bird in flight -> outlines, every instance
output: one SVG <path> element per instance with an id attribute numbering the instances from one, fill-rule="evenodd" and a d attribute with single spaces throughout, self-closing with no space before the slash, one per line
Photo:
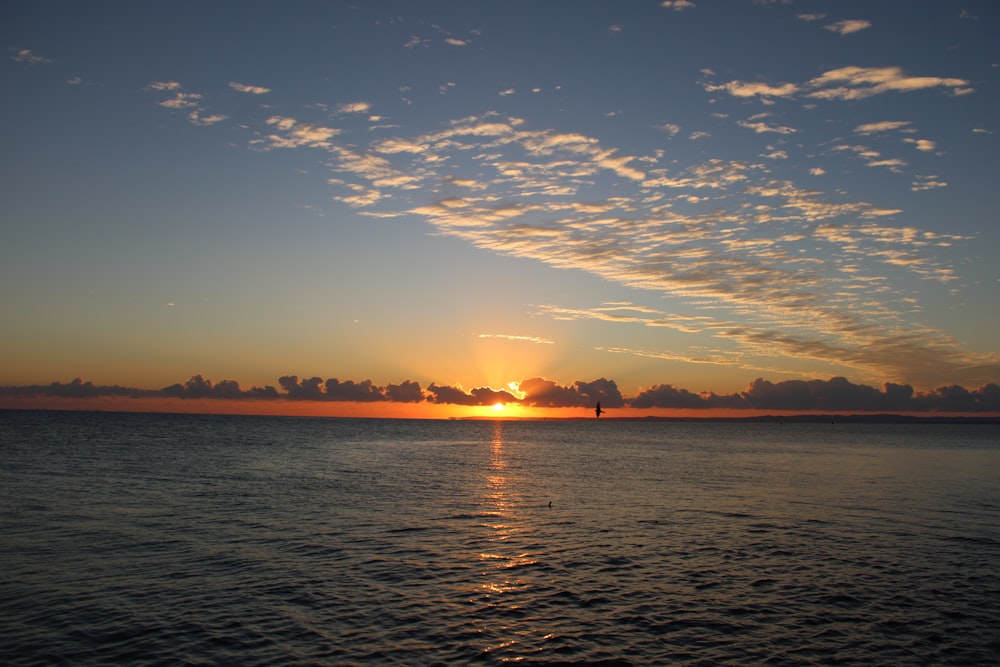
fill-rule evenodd
<path id="1" fill-rule="evenodd" d="M 602 410 L 600 402 L 597 402 L 595 409 L 595 414 L 597 418 L 600 418 L 601 414 L 605 412 L 606 411 Z"/>

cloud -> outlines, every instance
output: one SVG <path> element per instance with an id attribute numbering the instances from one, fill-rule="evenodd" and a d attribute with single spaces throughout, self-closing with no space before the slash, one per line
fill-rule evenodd
<path id="1" fill-rule="evenodd" d="M 159 392 L 152 390 L 147 390 L 124 387 L 116 385 L 102 386 L 95 385 L 90 381 L 84 381 L 80 378 L 76 378 L 67 383 L 53 382 L 47 385 L 14 386 L 0 387 L 0 396 L 15 398 L 49 397 L 60 398 L 86 398 L 109 397 L 143 398 L 156 396 Z"/>
<path id="2" fill-rule="evenodd" d="M 351 380 L 342 381 L 336 378 L 329 379 L 324 382 L 320 377 L 313 377 L 300 380 L 296 375 L 279 377 L 279 384 L 285 392 L 285 397 L 291 400 L 325 401 L 336 402 L 382 402 L 386 401 L 410 403 L 424 401 L 425 397 L 418 382 L 406 381 L 398 385 L 390 384 L 383 386 L 375 385 L 370 379 L 358 382 Z"/>
<path id="3" fill-rule="evenodd" d="M 367 102 L 359 101 L 340 105 L 336 108 L 338 113 L 368 113 L 371 108 L 371 104 Z"/>
<path id="4" fill-rule="evenodd" d="M 505 404 L 518 402 L 518 398 L 506 390 L 497 390 L 487 387 L 476 388 L 466 392 L 459 387 L 441 386 L 433 383 L 427 388 L 430 395 L 429 401 L 433 403 L 472 406 L 486 406 L 501 403 Z"/>
<path id="5" fill-rule="evenodd" d="M 663 0 L 660 4 L 660 6 L 677 11 L 681 11 L 694 8 L 696 5 L 689 0 Z"/>
<path id="6" fill-rule="evenodd" d="M 673 329 L 685 333 L 697 333 L 711 327 L 712 319 L 707 316 L 693 316 L 667 313 L 629 304 L 620 306 L 603 306 L 590 309 L 570 308 L 551 305 L 536 305 L 538 314 L 545 315 L 557 320 L 572 320 L 591 319 L 624 324 L 641 324 L 649 327 Z M 645 354 L 639 356 L 651 356 Z"/>
<path id="7" fill-rule="evenodd" d="M 841 35 L 851 34 L 871 27 L 872 24 L 866 20 L 842 20 L 825 26 L 825 29 Z"/>
<path id="8" fill-rule="evenodd" d="M 630 400 L 630 406 L 636 408 L 707 409 L 713 407 L 735 407 L 740 402 L 734 397 L 729 397 L 728 400 L 720 401 L 718 397 L 711 395 L 705 396 L 692 393 L 685 389 L 680 389 L 668 384 L 660 384 L 645 390 Z"/>
<path id="9" fill-rule="evenodd" d="M 709 91 L 724 91 L 735 97 L 760 97 L 764 98 L 775 97 L 790 97 L 800 91 L 799 85 L 788 83 L 774 85 L 757 82 L 732 81 L 725 84 L 715 85 L 708 84 L 704 87 Z"/>
<path id="10" fill-rule="evenodd" d="M 809 82 L 807 87 L 813 90 L 805 96 L 811 98 L 852 100 L 865 98 L 889 92 L 909 92 L 939 87 L 952 89 L 954 94 L 964 94 L 972 91 L 969 82 L 963 79 L 920 76 L 907 76 L 900 67 L 879 67 L 871 68 L 850 66 L 829 71 Z"/>
<path id="11" fill-rule="evenodd" d="M 785 83 L 775 84 L 760 82 L 748 82 L 736 80 L 722 84 L 702 83 L 708 92 L 723 91 L 735 97 L 748 98 L 758 97 L 766 101 L 772 98 L 792 98 L 801 95 L 809 99 L 832 100 L 857 100 L 891 92 L 910 92 L 942 87 L 950 90 L 955 96 L 974 92 L 969 81 L 963 79 L 925 76 L 909 76 L 900 67 L 866 67 L 848 66 L 827 71 L 817 77 L 802 83 Z"/>
<path id="12" fill-rule="evenodd" d="M 766 133 L 791 134 L 796 133 L 796 129 L 783 126 L 770 126 L 763 122 L 759 122 L 737 121 L 739 126 L 754 130 L 757 134 Z"/>
<path id="13" fill-rule="evenodd" d="M 903 141 L 914 145 L 917 150 L 924 152 L 934 151 L 936 148 L 936 144 L 933 140 L 921 139 L 905 138 Z"/>
<path id="14" fill-rule="evenodd" d="M 815 14 L 805 13 L 801 13 L 796 15 L 798 19 L 804 21 L 808 22 L 812 22 L 821 20 L 825 19 L 827 15 L 824 13 Z"/>
<path id="15" fill-rule="evenodd" d="M 525 406 L 554 408 L 577 407 L 591 407 L 600 401 L 605 408 L 619 408 L 624 406 L 625 402 L 615 382 L 604 378 L 600 378 L 589 382 L 577 381 L 571 386 L 560 386 L 556 382 L 540 378 L 531 378 L 518 383 L 519 390 L 525 395 L 521 402 Z"/>
<path id="16" fill-rule="evenodd" d="M 364 402 L 387 401 L 409 403 L 424 401 L 424 396 L 418 382 L 406 381 L 399 385 L 389 384 L 384 387 L 375 385 L 369 380 L 355 382 L 351 380 L 341 381 L 335 378 L 325 381 L 325 400 L 334 401 L 343 401 Z"/>
<path id="17" fill-rule="evenodd" d="M 883 158 L 880 152 L 874 150 L 862 145 L 855 145 L 839 144 L 832 147 L 831 150 L 839 152 L 847 152 L 852 153 L 865 160 L 865 166 L 872 167 L 884 167 L 896 173 L 901 173 L 903 167 L 907 166 L 906 160 L 898 158 Z"/>
<path id="18" fill-rule="evenodd" d="M 614 284 L 664 295 L 702 313 L 711 312 L 714 322 L 739 322 L 726 330 L 709 330 L 735 355 L 746 354 L 746 366 L 767 370 L 779 366 L 776 357 L 827 364 L 868 378 L 881 375 L 894 381 L 940 381 L 956 371 L 955 381 L 966 382 L 979 361 L 931 331 L 906 343 L 909 354 L 926 359 L 926 366 L 911 369 L 907 355 L 888 354 L 883 361 L 876 360 L 879 344 L 894 345 L 895 331 L 914 309 L 903 303 L 895 277 L 902 272 L 946 284 L 958 276 L 941 249 L 966 239 L 936 239 L 908 231 L 891 238 L 892 224 L 874 222 L 892 219 L 903 211 L 853 198 L 841 191 L 823 193 L 769 176 L 774 162 L 711 159 L 681 166 L 655 146 L 646 154 L 629 154 L 583 133 L 531 127 L 524 119 L 493 112 L 454 119 L 427 133 L 357 141 L 357 135 L 341 142 L 342 130 L 283 115 L 269 116 L 256 130 L 252 145 L 264 150 L 279 148 L 318 150 L 334 175 L 328 183 L 341 190 L 332 197 L 368 216 L 420 216 L 434 231 L 490 252 L 535 261 L 553 268 L 583 271 Z M 670 315 L 580 308 L 576 309 L 620 325 L 702 330 L 711 325 Z M 845 142 L 828 150 L 853 155 L 869 166 L 902 171 L 906 160 Z M 770 120 L 770 114 L 757 114 L 741 122 L 758 133 L 786 134 L 794 131 Z M 855 126 L 857 134 L 910 131 L 909 121 L 885 120 Z M 186 92 L 176 81 L 150 83 L 150 89 L 170 98 Z M 932 189 L 941 180 L 915 179 L 911 188 Z M 570 309 L 554 306 L 544 312 L 551 317 L 568 317 Z M 769 148 L 768 157 L 779 160 L 785 151 Z M 699 354 L 675 351 L 687 359 Z M 826 173 L 817 165 L 810 174 Z"/>
<path id="19" fill-rule="evenodd" d="M 202 95 L 196 93 L 188 93 L 183 91 L 181 84 L 175 81 L 156 81 L 147 85 L 147 90 L 158 92 L 168 92 L 173 93 L 173 96 L 160 101 L 158 104 L 163 107 L 173 109 L 181 109 L 199 106 L 198 105 Z"/>
<path id="20" fill-rule="evenodd" d="M 340 129 L 298 122 L 295 118 L 279 116 L 271 116 L 265 123 L 281 133 L 266 135 L 265 140 L 268 147 L 277 148 L 296 148 L 300 147 L 327 148 L 332 148 L 331 139 L 341 133 Z"/>
<path id="21" fill-rule="evenodd" d="M 986 385 L 971 392 L 956 386 L 944 386 L 928 392 L 914 392 L 912 386 L 886 383 L 881 390 L 864 385 L 854 384 L 841 376 L 827 380 L 798 381 L 794 380 L 774 383 L 761 379 L 756 380 L 740 395 L 746 405 L 758 409 L 828 411 L 945 412 L 975 412 L 996 410 L 1000 405 L 1000 386 Z"/>
<path id="22" fill-rule="evenodd" d="M 660 385 L 649 388 L 628 402 L 632 408 L 710 409 L 715 408 L 832 413 L 850 412 L 917 413 L 938 412 L 993 412 L 1000 409 L 1000 388 L 995 384 L 988 384 L 971 391 L 955 385 L 944 386 L 927 392 L 915 392 L 912 386 L 886 383 L 881 390 L 862 384 L 855 384 L 842 377 L 835 377 L 828 380 L 789 380 L 776 383 L 758 378 L 751 383 L 746 390 L 737 394 L 717 395 L 713 393 L 697 394 L 668 385 Z"/>
<path id="23" fill-rule="evenodd" d="M 181 89 L 181 83 L 174 81 L 156 81 L 158 82 L 153 82 L 147 85 L 147 90 L 160 91 L 175 91 Z"/>
<path id="24" fill-rule="evenodd" d="M 403 44 L 404 48 L 412 49 L 418 46 L 427 47 L 430 45 L 431 41 L 430 39 L 422 38 L 418 36 L 412 36 Z"/>
<path id="25" fill-rule="evenodd" d="M 322 379 L 317 376 L 305 379 L 300 382 L 297 376 L 284 376 L 279 378 L 279 384 L 286 394 L 289 399 L 296 400 L 322 400 L 324 397 L 322 383 Z"/>
<path id="26" fill-rule="evenodd" d="M 453 46 L 464 46 L 469 43 L 465 40 L 460 39 L 456 38 L 450 37 L 444 40 L 446 44 Z"/>
<path id="27" fill-rule="evenodd" d="M 67 383 L 54 382 L 46 385 L 0 387 L 0 397 L 17 400 L 42 397 L 64 399 L 128 398 L 133 399 L 167 398 L 220 400 L 350 402 L 357 403 L 385 402 L 414 403 L 424 402 L 470 406 L 486 406 L 503 403 L 542 408 L 590 408 L 600 400 L 604 408 L 730 409 L 764 411 L 839 413 L 864 412 L 887 413 L 1000 413 L 1000 385 L 987 383 L 971 389 L 958 385 L 942 385 L 926 391 L 917 391 L 909 384 L 886 383 L 879 389 L 838 377 L 827 380 L 790 380 L 775 382 L 757 378 L 742 392 L 720 395 L 711 392 L 697 393 L 668 384 L 655 385 L 641 391 L 635 397 L 624 397 L 614 381 L 604 378 L 565 385 L 540 377 L 525 379 L 518 383 L 516 392 L 480 386 L 467 392 L 460 387 L 431 384 L 425 393 L 414 381 L 378 386 L 367 380 L 359 381 L 286 376 L 279 378 L 280 392 L 273 387 L 242 389 L 234 379 L 215 383 L 197 374 L 185 382 L 154 390 L 98 385 L 77 378 Z M 1000 372 L 1000 366 L 993 365 L 990 372 Z"/>
<path id="28" fill-rule="evenodd" d="M 147 85 L 146 89 L 153 92 L 170 93 L 170 96 L 158 102 L 159 106 L 176 111 L 185 111 L 188 121 L 198 126 L 212 126 L 228 118 L 224 114 L 210 113 L 202 102 L 203 94 L 185 91 L 180 83 L 175 81 L 154 81 Z"/>
<path id="29" fill-rule="evenodd" d="M 50 64 L 54 60 L 34 54 L 30 49 L 13 49 L 14 55 L 10 58 L 16 62 L 25 63 L 30 65 L 43 64 Z"/>
<path id="30" fill-rule="evenodd" d="M 425 400 L 424 394 L 417 382 L 408 380 L 398 384 L 391 384 L 386 385 L 384 392 L 386 399 L 393 402 L 416 403 Z"/>
<path id="31" fill-rule="evenodd" d="M 247 85 L 242 84 L 232 81 L 227 85 L 231 88 L 239 92 L 257 95 L 265 94 L 271 92 L 271 89 L 263 87 Z"/>
<path id="32" fill-rule="evenodd" d="M 866 166 L 871 167 L 885 167 L 896 173 L 901 173 L 901 168 L 908 165 L 905 161 L 899 158 L 890 158 L 892 159 L 873 160 L 866 162 Z"/>
<path id="33" fill-rule="evenodd" d="M 188 119 L 194 124 L 202 126 L 210 126 L 227 119 L 227 116 L 219 114 L 212 114 L 204 115 L 198 110 L 194 110 L 188 113 Z"/>
<path id="34" fill-rule="evenodd" d="M 278 393 L 273 387 L 257 388 L 246 390 L 241 389 L 239 383 L 233 380 L 224 380 L 215 384 L 199 375 L 195 375 L 183 384 L 175 384 L 162 389 L 160 393 L 165 396 L 188 399 L 210 398 L 219 399 L 241 399 L 245 398 L 264 399 L 274 399 L 279 397 Z"/>
<path id="35" fill-rule="evenodd" d="M 518 386 L 524 394 L 523 404 L 539 407 L 575 407 L 586 406 L 585 400 L 576 387 L 568 387 L 562 386 L 553 381 L 542 378 L 532 378 L 521 381 Z"/>
<path id="36" fill-rule="evenodd" d="M 517 342 L 527 342 L 535 344 L 554 344 L 554 341 L 545 338 L 530 336 L 499 334 L 484 334 L 477 336 L 481 339 L 496 339 L 507 340 Z"/>
<path id="37" fill-rule="evenodd" d="M 941 180 L 936 176 L 917 176 L 911 185 L 911 191 L 917 192 L 930 190 L 947 187 L 948 183 L 945 181 Z"/>
<path id="38" fill-rule="evenodd" d="M 882 121 L 859 125 L 854 130 L 854 134 L 867 135 L 892 131 L 904 128 L 910 125 L 910 121 Z"/>

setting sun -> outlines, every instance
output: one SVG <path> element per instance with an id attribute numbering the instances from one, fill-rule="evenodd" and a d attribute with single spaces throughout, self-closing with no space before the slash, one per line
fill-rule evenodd
<path id="1" fill-rule="evenodd" d="M 496 402 L 492 407 L 493 410 L 497 412 L 503 411 L 505 409 L 505 405 L 500 402 Z"/>

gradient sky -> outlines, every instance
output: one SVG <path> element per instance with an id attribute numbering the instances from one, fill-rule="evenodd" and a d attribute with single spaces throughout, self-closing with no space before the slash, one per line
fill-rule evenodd
<path id="1" fill-rule="evenodd" d="M 539 376 L 563 385 L 607 377 L 627 396 L 665 383 L 694 392 L 738 393 L 759 377 L 773 382 L 842 376 L 858 384 L 907 383 L 919 390 L 954 384 L 971 388 L 1000 380 L 1000 235 L 997 176 L 1000 171 L 1000 3 L 980 1 L 367 2 L 32 2 L 6 2 L 0 10 L 2 45 L 0 248 L 0 386 L 31 385 L 82 378 L 95 383 L 158 389 L 196 375 L 263 387 L 283 376 L 496 389 Z"/>

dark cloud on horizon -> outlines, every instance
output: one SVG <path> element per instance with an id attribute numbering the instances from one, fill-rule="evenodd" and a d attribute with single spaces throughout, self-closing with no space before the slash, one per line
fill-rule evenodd
<path id="1" fill-rule="evenodd" d="M 614 381 L 602 378 L 587 382 L 578 380 L 568 387 L 543 378 L 531 378 L 520 382 L 521 399 L 505 389 L 478 387 L 467 391 L 460 387 L 432 384 L 424 392 L 418 382 L 407 380 L 399 384 L 377 385 L 370 380 L 361 381 L 284 376 L 278 379 L 280 390 L 270 386 L 242 389 L 236 380 L 211 381 L 197 374 L 186 381 L 157 390 L 138 389 L 115 385 L 101 386 L 77 378 L 68 383 L 54 382 L 48 385 L 0 387 L 0 397 L 16 399 L 42 397 L 89 399 L 102 397 L 363 402 L 431 403 L 470 406 L 485 406 L 501 403 L 543 408 L 588 408 L 600 401 L 605 408 L 725 409 L 818 412 L 1000 412 L 1000 386 L 992 382 L 971 390 L 954 384 L 918 393 L 912 386 L 887 383 L 881 389 L 854 383 L 840 376 L 825 380 L 791 380 L 775 382 L 757 378 L 742 392 L 732 394 L 696 393 L 667 384 L 650 387 L 634 397 L 623 397 Z"/>
<path id="2" fill-rule="evenodd" d="M 552 381 L 540 377 L 521 381 L 520 388 L 526 397 L 520 402 L 525 405 L 535 407 L 591 407 L 600 401 L 605 408 L 618 408 L 625 406 L 625 401 L 614 381 L 602 378 L 589 382 L 576 381 L 572 387 L 563 387 Z"/>
<path id="3" fill-rule="evenodd" d="M 628 402 L 632 408 L 738 409 L 825 412 L 852 411 L 877 412 L 985 412 L 1000 411 L 1000 386 L 991 383 L 970 391 L 957 385 L 945 386 L 926 392 L 915 392 L 912 386 L 886 383 L 882 390 L 865 385 L 854 384 L 842 377 L 835 377 L 828 380 L 789 380 L 775 383 L 758 378 L 744 391 L 738 394 L 718 395 L 713 393 L 697 394 L 668 385 L 659 385 L 644 391 Z"/>
<path id="4" fill-rule="evenodd" d="M 433 383 L 428 388 L 428 392 L 432 395 L 428 399 L 431 403 L 444 404 L 451 404 L 471 406 L 482 406 L 493 405 L 497 403 L 519 403 L 518 398 L 505 390 L 497 390 L 487 387 L 474 388 L 467 393 L 463 389 L 449 386 L 440 386 Z"/>
<path id="5" fill-rule="evenodd" d="M 258 388 L 254 387 L 248 390 L 242 390 L 237 382 L 233 380 L 224 380 L 215 384 L 199 375 L 195 375 L 182 385 L 176 384 L 166 387 L 157 393 L 167 396 L 187 399 L 194 398 L 241 399 L 245 398 L 272 399 L 280 396 L 273 387 Z"/>
<path id="6" fill-rule="evenodd" d="M 110 397 L 141 398 L 156 397 L 162 395 L 162 391 L 156 390 L 146 390 L 112 385 L 98 386 L 89 381 L 84 381 L 79 377 L 68 383 L 54 382 L 48 385 L 12 386 L 0 387 L 0 397 L 23 398 L 30 398 L 39 396 L 65 398 L 87 398 Z"/>
<path id="7" fill-rule="evenodd" d="M 384 387 L 373 384 L 370 379 L 357 382 L 350 380 L 341 381 L 335 377 L 324 382 L 320 377 L 313 377 L 299 381 L 298 376 L 284 376 L 279 379 L 279 384 L 286 393 L 286 398 L 293 400 L 331 401 L 338 402 L 378 402 L 382 401 L 401 402 L 420 402 L 425 398 L 418 383 L 408 380 L 399 385 L 390 384 Z"/>

